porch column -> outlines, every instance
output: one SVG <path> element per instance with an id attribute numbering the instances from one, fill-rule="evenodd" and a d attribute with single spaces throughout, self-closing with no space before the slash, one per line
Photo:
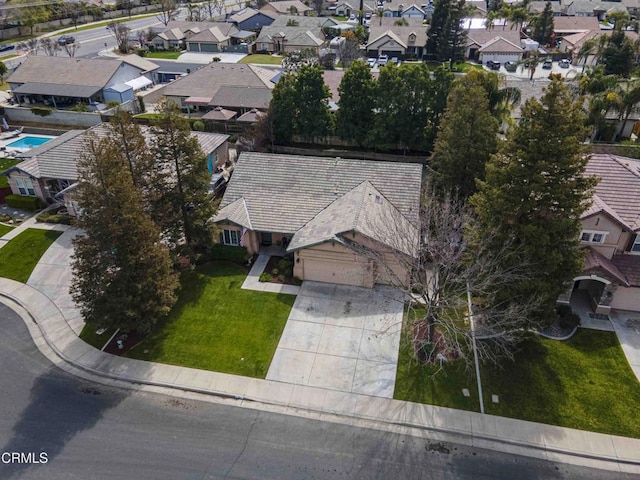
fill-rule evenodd
<path id="1" fill-rule="evenodd" d="M 560 295 L 556 301 L 557 304 L 562 305 L 570 305 L 570 300 L 573 290 L 573 281 L 572 284 L 568 287 L 566 291 L 561 294 Z"/>

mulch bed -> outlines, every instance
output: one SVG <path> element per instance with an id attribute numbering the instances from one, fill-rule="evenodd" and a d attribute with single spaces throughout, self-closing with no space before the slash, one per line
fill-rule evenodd
<path id="1" fill-rule="evenodd" d="M 431 343 L 435 344 L 435 348 L 430 358 L 427 358 L 426 352 L 421 347 L 428 337 L 428 326 L 426 322 L 418 322 L 413 325 L 413 345 L 415 357 L 422 362 L 428 362 L 432 363 L 435 362 L 438 355 L 442 355 L 448 360 L 454 360 L 459 357 L 458 353 L 450 351 L 447 347 L 445 337 L 435 328 L 434 333 Z"/>
<path id="2" fill-rule="evenodd" d="M 293 280 L 293 276 L 292 273 L 293 269 L 281 270 L 278 265 L 280 261 L 285 257 L 271 256 L 264 270 L 264 273 L 270 273 L 273 277 L 272 281 L 268 283 L 274 283 L 292 285 L 296 285 Z M 273 269 L 277 269 L 280 273 L 277 275 L 272 275 Z M 284 275 L 285 279 L 281 282 L 277 277 L 280 275 Z M 288 274 L 291 273 L 291 275 Z"/>
<path id="3" fill-rule="evenodd" d="M 141 342 L 145 337 L 144 335 L 134 332 L 123 334 L 122 332 L 118 332 L 118 333 L 109 343 L 104 349 L 104 352 L 119 356 L 122 355 L 135 346 Z M 119 344 L 118 340 L 122 340 L 122 349 L 117 345 Z"/>

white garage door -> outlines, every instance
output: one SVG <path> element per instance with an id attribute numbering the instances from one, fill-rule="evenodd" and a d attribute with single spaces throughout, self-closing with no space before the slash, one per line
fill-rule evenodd
<path id="1" fill-rule="evenodd" d="M 372 274 L 366 270 L 368 269 L 366 264 L 334 262 L 330 261 L 322 261 L 314 259 L 304 259 L 304 280 L 358 286 L 371 286 L 366 284 L 367 274 Z"/>

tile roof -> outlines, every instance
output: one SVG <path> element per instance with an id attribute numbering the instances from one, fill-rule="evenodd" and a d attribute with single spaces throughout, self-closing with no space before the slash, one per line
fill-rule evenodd
<path id="1" fill-rule="evenodd" d="M 230 37 L 222 32 L 219 28 L 214 26 L 206 29 L 194 34 L 185 40 L 187 43 L 192 42 L 214 42 L 218 43 L 223 42 L 229 39 Z"/>
<path id="2" fill-rule="evenodd" d="M 258 231 L 294 233 L 337 199 L 367 180 L 412 223 L 417 225 L 422 174 L 422 165 L 335 158 L 243 152 L 240 157 L 224 196 L 216 221 L 227 219 L 247 227 L 235 216 L 236 210 L 229 206 L 240 199 L 244 199 L 253 229 Z"/>
<path id="3" fill-rule="evenodd" d="M 250 18 L 251 18 L 257 14 L 262 14 L 274 19 L 278 16 L 276 13 L 269 11 L 260 11 L 250 8 L 245 8 L 233 14 L 229 17 L 232 22 L 238 23 L 242 22 Z"/>
<path id="4" fill-rule="evenodd" d="M 287 46 L 316 47 L 322 45 L 325 41 L 320 27 L 314 27 L 310 28 L 297 26 L 278 26 L 270 25 L 262 28 L 259 36 L 256 40 L 256 43 L 268 43 L 272 41 L 274 37 L 280 37 L 284 36 Z"/>
<path id="5" fill-rule="evenodd" d="M 640 256 L 627 254 L 615 254 L 611 260 L 613 264 L 626 278 L 630 286 L 640 286 Z"/>
<path id="6" fill-rule="evenodd" d="M 302 13 L 307 12 L 313 10 L 299 0 L 279 0 L 277 1 L 272 1 L 267 3 L 264 7 L 260 9 L 261 12 L 270 11 L 274 10 L 279 13 L 289 13 L 292 7 L 296 9 L 298 13 Z"/>
<path id="7" fill-rule="evenodd" d="M 262 116 L 262 112 L 258 111 L 258 110 L 254 108 L 249 111 L 238 117 L 237 120 L 238 122 L 253 123 L 257 122 L 260 118 Z"/>
<path id="8" fill-rule="evenodd" d="M 207 104 L 217 106 L 242 109 L 249 108 L 266 109 L 270 102 L 272 95 L 272 91 L 267 88 L 255 88 L 236 86 L 221 86 Z"/>
<path id="9" fill-rule="evenodd" d="M 146 73 L 158 69 L 160 66 L 147 59 L 134 54 L 119 57 L 119 59 L 130 65 L 134 66 L 140 69 L 142 73 Z M 99 58 L 106 60 L 105 56 Z"/>
<path id="10" fill-rule="evenodd" d="M 600 31 L 600 26 L 597 17 L 558 16 L 554 17 L 554 31 L 557 33 L 575 33 L 587 31 Z"/>
<path id="11" fill-rule="evenodd" d="M 88 98 L 102 90 L 104 86 L 73 84 L 59 84 L 39 82 L 27 82 L 13 88 L 13 93 L 21 94 L 42 95 L 53 95 L 65 97 Z"/>
<path id="12" fill-rule="evenodd" d="M 481 47 L 494 39 L 498 36 L 516 45 L 520 45 L 520 36 L 516 29 L 496 27 L 491 29 L 481 28 L 467 30 L 467 46 L 475 45 Z"/>
<path id="13" fill-rule="evenodd" d="M 229 86 L 272 89 L 275 84 L 269 80 L 277 74 L 277 70 L 267 69 L 253 65 L 218 62 L 212 62 L 186 76 L 176 80 L 164 87 L 163 94 L 167 96 L 190 97 L 205 97 L 212 98 L 221 86 Z"/>
<path id="14" fill-rule="evenodd" d="M 202 119 L 211 120 L 226 121 L 236 116 L 238 114 L 234 111 L 230 111 L 219 106 L 206 113 L 201 117 Z"/>
<path id="15" fill-rule="evenodd" d="M 640 162 L 634 159 L 606 154 L 593 154 L 590 158 L 585 171 L 586 175 L 599 177 L 599 182 L 595 189 L 596 194 L 624 223 L 632 231 L 640 231 Z"/>
<path id="16" fill-rule="evenodd" d="M 519 45 L 508 40 L 500 36 L 496 36 L 491 40 L 483 45 L 478 51 L 485 53 L 491 52 L 508 53 L 522 53 L 523 49 Z"/>
<path id="17" fill-rule="evenodd" d="M 330 17 L 301 16 L 289 15 L 278 15 L 271 25 L 274 26 L 286 26 L 291 21 L 297 22 L 297 26 L 312 29 L 320 29 L 326 26 L 339 24 L 338 22 Z"/>
<path id="18" fill-rule="evenodd" d="M 601 273 L 607 278 L 625 286 L 629 286 L 629 283 L 626 277 L 614 263 L 603 255 L 591 247 L 586 247 L 587 252 L 585 258 L 585 265 L 583 271 L 586 273 Z"/>
<path id="19" fill-rule="evenodd" d="M 350 232 L 356 232 L 384 244 L 389 245 L 409 255 L 414 255 L 417 237 L 417 228 L 413 225 L 367 180 L 335 200 L 295 233 L 286 251 L 293 251 L 330 241 L 340 239 L 341 236 Z"/>
<path id="20" fill-rule="evenodd" d="M 381 27 L 374 25 L 372 25 L 369 30 L 370 31 L 368 45 L 375 42 L 387 34 L 406 48 L 408 46 L 425 46 L 427 41 L 427 32 L 426 28 L 422 26 L 418 27 L 412 26 L 395 26 Z M 415 42 L 410 42 L 409 38 L 412 33 L 416 36 Z"/>

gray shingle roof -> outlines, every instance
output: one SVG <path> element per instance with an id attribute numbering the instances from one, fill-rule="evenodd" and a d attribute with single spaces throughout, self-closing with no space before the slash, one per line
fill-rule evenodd
<path id="1" fill-rule="evenodd" d="M 123 62 L 118 60 L 108 60 L 38 56 L 30 56 L 6 79 L 10 83 L 18 83 L 39 82 L 60 85 L 79 85 L 99 87 L 104 87 L 113 76 Z"/>
<path id="2" fill-rule="evenodd" d="M 334 240 L 338 240 L 345 234 L 356 232 L 381 243 L 392 246 L 397 250 L 414 255 L 417 237 L 417 228 L 410 223 L 369 181 L 365 181 L 342 196 L 338 198 L 295 233 L 287 249 L 293 251 L 303 248 Z"/>
<path id="3" fill-rule="evenodd" d="M 237 209 L 229 206 L 237 201 L 244 198 L 252 229 L 259 231 L 293 233 L 297 231 L 333 202 L 365 181 L 369 181 L 388 201 L 412 223 L 417 224 L 422 176 L 422 166 L 417 164 L 394 163 L 335 158 L 243 152 L 240 157 L 224 196 L 216 221 L 227 220 L 249 227 L 236 214 Z"/>
<path id="4" fill-rule="evenodd" d="M 266 109 L 272 97 L 272 91 L 267 88 L 254 88 L 227 86 L 222 86 L 217 91 L 209 103 L 209 105 L 236 108 L 247 108 Z"/>
<path id="5" fill-rule="evenodd" d="M 284 38 L 287 46 L 314 47 L 321 46 L 324 42 L 324 36 L 321 31 L 321 27 L 309 27 L 311 28 L 296 26 L 276 26 L 272 25 L 263 27 L 255 43 L 272 42 L 274 37 L 280 37 L 284 35 Z"/>
<path id="6" fill-rule="evenodd" d="M 75 84 L 59 84 L 39 82 L 28 82 L 12 89 L 14 93 L 22 94 L 43 95 L 52 95 L 68 97 L 84 98 L 88 98 L 102 90 L 103 86 L 91 86 Z"/>
<path id="7" fill-rule="evenodd" d="M 640 161 L 629 158 L 605 154 L 593 154 L 590 159 L 585 170 L 585 175 L 598 177 L 600 180 L 595 189 L 597 196 L 621 218 L 630 229 L 634 231 L 640 230 Z"/>

